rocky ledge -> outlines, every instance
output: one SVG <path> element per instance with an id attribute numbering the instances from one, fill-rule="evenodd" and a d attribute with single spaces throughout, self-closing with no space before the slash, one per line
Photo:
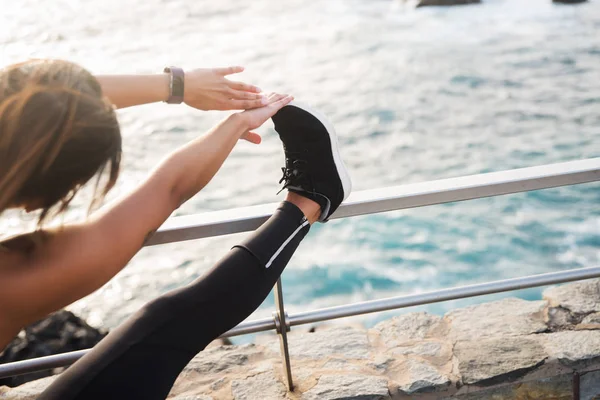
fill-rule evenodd
<path id="1" fill-rule="evenodd" d="M 181 374 L 168 398 L 178 400 L 257 399 L 322 400 L 345 399 L 377 400 L 390 399 L 493 399 L 497 400 L 520 399 L 569 400 L 573 398 L 574 383 L 579 387 L 581 400 L 600 399 L 600 280 L 589 280 L 551 288 L 545 291 L 543 301 L 528 301 L 512 298 L 451 311 L 442 317 L 425 313 L 410 313 L 387 320 L 368 330 L 352 326 L 319 329 L 311 333 L 300 332 L 296 329 L 290 333 L 290 350 L 296 389 L 287 393 L 279 353 L 279 343 L 274 335 L 260 337 L 256 344 L 237 346 L 213 346 L 198 355 Z M 50 377 L 12 389 L 0 388 L 0 399 L 33 399 L 54 378 Z"/>
<path id="2" fill-rule="evenodd" d="M 476 4 L 481 3 L 481 0 L 419 0 L 416 5 L 416 7 L 439 6 L 450 6 L 457 5 Z"/>
<path id="3" fill-rule="evenodd" d="M 440 6 L 451 6 L 473 4 L 478 4 L 483 2 L 480 0 L 398 0 L 408 3 L 414 4 L 417 8 L 421 7 Z M 577 4 L 587 2 L 587 0 L 550 0 L 555 3 L 572 4 Z"/>
<path id="4" fill-rule="evenodd" d="M 89 348 L 97 344 L 108 332 L 101 330 L 95 329 L 69 311 L 61 310 L 23 329 L 19 334 L 0 354 L 0 364 L 13 362 L 67 352 Z M 33 380 L 49 376 L 62 370 L 58 369 L 54 371 L 40 371 L 32 374 L 22 375 L 10 378 L 0 379 L 0 386 L 4 385 L 14 387 Z"/>

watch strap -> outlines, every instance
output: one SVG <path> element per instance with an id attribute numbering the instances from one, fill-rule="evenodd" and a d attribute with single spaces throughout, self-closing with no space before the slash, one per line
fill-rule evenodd
<path id="1" fill-rule="evenodd" d="M 165 67 L 164 72 L 170 74 L 169 97 L 166 101 L 166 103 L 171 104 L 181 104 L 184 99 L 184 80 L 185 75 L 183 69 L 178 67 L 170 66 L 172 67 Z"/>

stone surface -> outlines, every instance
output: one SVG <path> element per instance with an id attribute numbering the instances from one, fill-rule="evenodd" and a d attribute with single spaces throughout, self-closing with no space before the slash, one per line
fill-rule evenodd
<path id="1" fill-rule="evenodd" d="M 575 327 L 576 330 L 600 330 L 600 312 L 596 312 L 588 315 L 582 319 L 581 323 L 577 324 Z"/>
<path id="2" fill-rule="evenodd" d="M 514 392 L 512 388 L 508 386 L 505 386 L 497 388 L 492 388 L 485 390 L 481 390 L 471 393 L 459 394 L 449 397 L 445 397 L 441 400 L 491 400 L 489 399 L 498 400 L 515 400 L 514 396 Z"/>
<path id="3" fill-rule="evenodd" d="M 352 327 L 337 327 L 318 331 L 312 333 L 304 333 L 296 335 L 290 335 L 289 340 L 290 357 L 321 359 L 336 355 L 348 359 L 366 359 L 370 353 L 370 345 L 367 336 L 366 330 Z M 279 353 L 279 343 L 275 341 L 268 346 L 273 351 Z"/>
<path id="4" fill-rule="evenodd" d="M 283 399 L 287 400 L 316 399 L 392 399 L 430 400 L 441 398 L 511 400 L 568 400 L 571 395 L 572 370 L 581 372 L 582 399 L 600 400 L 600 329 L 594 327 L 600 317 L 600 312 L 578 313 L 562 306 L 544 307 L 545 302 L 529 302 L 512 298 L 497 302 L 453 311 L 442 318 L 424 313 L 407 314 L 379 324 L 368 332 L 360 327 L 337 327 L 304 334 L 293 332 L 289 339 L 296 391 L 287 393 L 284 380 L 278 342 L 275 337 L 264 345 L 221 346 L 214 344 L 194 358 L 179 376 L 168 399 L 180 400 Z M 50 378 L 14 388 L 0 387 L 0 400 L 33 399 L 49 384 Z M 554 323 L 544 330 L 544 322 L 553 310 Z M 585 299 L 571 300 L 570 306 L 577 304 L 590 304 Z M 577 293 L 595 293 L 578 288 Z"/>
<path id="5" fill-rule="evenodd" d="M 600 400 L 600 370 L 584 373 L 580 378 L 580 396 L 581 400 Z"/>
<path id="6" fill-rule="evenodd" d="M 34 323 L 27 327 L 12 341 L 0 355 L 0 364 L 18 361 L 89 348 L 94 346 L 105 336 L 106 332 L 93 328 L 69 311 L 62 310 L 50 315 L 44 319 Z M 27 382 L 54 374 L 52 370 L 47 370 L 0 380 L 0 385 L 17 386 Z"/>
<path id="7" fill-rule="evenodd" d="M 379 372 L 383 373 L 387 372 L 390 367 L 394 364 L 395 359 L 391 357 L 384 355 L 377 355 L 371 363 L 370 361 L 367 365 L 371 368 Z"/>
<path id="8" fill-rule="evenodd" d="M 372 330 L 380 335 L 381 339 L 387 347 L 401 346 L 412 341 L 426 338 L 439 336 L 444 333 L 445 325 L 441 317 L 423 312 L 406 314 L 394 317 L 392 319 L 384 321 L 376 325 Z"/>
<path id="9" fill-rule="evenodd" d="M 564 329 L 569 326 L 577 322 L 569 310 L 561 307 L 548 307 L 546 314 L 546 323 L 550 330 L 555 331 Z"/>
<path id="10" fill-rule="evenodd" d="M 287 391 L 283 383 L 279 382 L 273 375 L 272 373 L 264 373 L 241 380 L 233 380 L 231 387 L 233 398 L 236 400 L 277 399 L 285 399 Z"/>
<path id="11" fill-rule="evenodd" d="M 226 379 L 224 378 L 219 378 L 210 384 L 210 389 L 214 391 L 220 390 L 226 383 Z"/>
<path id="12" fill-rule="evenodd" d="M 588 315 L 580 322 L 583 324 L 600 324 L 600 312 L 596 312 Z"/>
<path id="13" fill-rule="evenodd" d="M 433 366 L 426 362 L 413 359 L 409 359 L 406 366 L 407 376 L 406 375 L 407 381 L 403 382 L 398 382 L 399 386 L 399 390 L 407 394 L 411 394 L 419 392 L 427 391 L 427 392 L 441 389 L 451 384 L 450 379 Z"/>
<path id="14" fill-rule="evenodd" d="M 455 340 L 462 341 L 495 336 L 516 336 L 542 332 L 546 331 L 547 327 L 544 321 L 544 308 L 546 303 L 542 301 L 529 301 L 513 298 L 508 298 L 499 301 L 472 306 L 452 311 L 446 314 L 445 318 L 450 326 L 450 337 Z"/>
<path id="15" fill-rule="evenodd" d="M 551 0 L 555 3 L 570 4 L 577 4 L 587 2 L 587 0 Z"/>
<path id="16" fill-rule="evenodd" d="M 600 279 L 592 279 L 583 281 L 571 283 L 546 289 L 543 293 L 543 298 L 547 300 L 552 307 L 562 307 L 568 309 L 571 313 L 580 314 L 587 314 L 595 312 L 600 312 Z"/>
<path id="17" fill-rule="evenodd" d="M 481 0 L 419 0 L 416 6 L 418 7 L 433 6 L 444 6 L 461 5 L 470 4 L 481 3 Z"/>
<path id="18" fill-rule="evenodd" d="M 535 338 L 523 337 L 495 337 L 497 338 L 482 339 L 475 341 L 468 341 L 458 342 L 455 347 L 455 355 L 458 360 L 458 367 L 464 383 L 471 384 L 488 385 L 520 377 L 543 363 L 546 358 L 544 348 Z"/>
<path id="19" fill-rule="evenodd" d="M 315 386 L 302 395 L 302 400 L 350 400 L 354 399 L 359 400 L 380 400 L 391 399 L 386 378 L 364 375 L 322 375 Z"/>
<path id="20" fill-rule="evenodd" d="M 52 376 L 26 383 L 15 388 L 11 389 L 5 386 L 0 388 L 0 399 L 5 400 L 34 400 L 38 398 L 41 392 L 47 388 L 54 380 L 57 376 Z"/>
<path id="21" fill-rule="evenodd" d="M 572 400 L 572 374 L 568 374 L 550 379 L 543 379 L 529 382 L 507 385 L 497 388 L 482 390 L 472 393 L 454 396 L 453 399 L 466 400 Z"/>
<path id="22" fill-rule="evenodd" d="M 543 345 L 550 359 L 554 359 L 565 365 L 570 366 L 582 362 L 596 359 L 600 359 L 600 331 L 569 331 L 540 335 L 540 341 Z"/>
<path id="23" fill-rule="evenodd" d="M 252 360 L 261 358 L 262 354 L 262 350 L 253 344 L 238 346 L 222 346 L 211 348 L 200 353 L 192 359 L 186 368 L 187 371 L 193 371 L 202 374 L 217 373 L 221 373 L 236 367 L 247 365 Z"/>
<path id="24" fill-rule="evenodd" d="M 327 361 L 322 367 L 323 370 L 346 371 L 358 371 L 361 369 L 360 366 L 351 363 L 345 360 L 336 358 Z"/>
<path id="25" fill-rule="evenodd" d="M 394 348 L 390 353 L 396 354 L 425 356 L 432 357 L 441 355 L 443 352 L 442 343 L 438 342 L 426 342 L 420 343 L 414 345 L 410 345 L 399 347 Z"/>

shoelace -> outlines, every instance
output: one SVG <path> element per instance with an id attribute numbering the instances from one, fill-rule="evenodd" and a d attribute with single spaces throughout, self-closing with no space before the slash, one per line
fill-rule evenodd
<path id="1" fill-rule="evenodd" d="M 310 185 L 310 179 L 304 179 L 309 178 L 305 167 L 307 162 L 302 159 L 287 159 L 286 166 L 281 168 L 283 173 L 282 177 L 279 181 L 279 183 L 285 182 L 283 187 L 278 193 L 278 194 L 282 191 L 290 186 L 302 187 L 302 180 L 307 181 Z M 308 188 L 304 188 L 302 189 L 308 190 Z"/>

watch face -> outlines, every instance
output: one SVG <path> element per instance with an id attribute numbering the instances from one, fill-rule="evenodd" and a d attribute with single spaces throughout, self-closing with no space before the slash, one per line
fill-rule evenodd
<path id="1" fill-rule="evenodd" d="M 183 71 L 179 72 L 179 73 L 172 70 L 172 95 L 178 97 L 183 97 L 184 87 L 184 78 Z"/>

